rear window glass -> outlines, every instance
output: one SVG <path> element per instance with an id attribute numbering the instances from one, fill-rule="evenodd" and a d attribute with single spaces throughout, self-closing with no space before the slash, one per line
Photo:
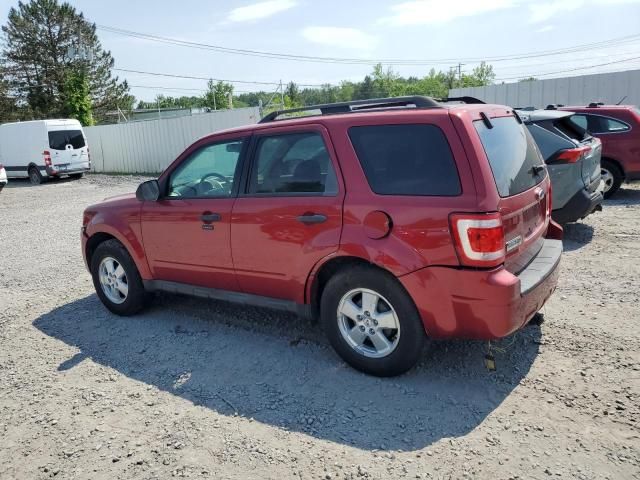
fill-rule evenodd
<path id="1" fill-rule="evenodd" d="M 65 150 L 67 145 L 71 145 L 75 149 L 79 149 L 85 147 L 85 141 L 81 130 L 62 130 L 60 131 L 49 131 L 48 134 L 50 148 L 54 150 Z"/>
<path id="2" fill-rule="evenodd" d="M 382 195 L 451 196 L 458 196 L 461 192 L 460 180 L 449 144 L 442 130 L 435 125 L 415 124 L 350 127 L 349 136 L 372 191 Z"/>
<path id="3" fill-rule="evenodd" d="M 494 128 L 488 128 L 482 120 L 475 121 L 474 125 L 479 135 L 491 167 L 498 191 L 501 197 L 514 196 L 531 188 L 543 180 L 545 173 L 544 169 L 539 171 L 533 167 L 545 164 L 531 135 L 523 125 L 519 124 L 513 116 L 490 119 Z"/>
<path id="4" fill-rule="evenodd" d="M 564 149 L 574 148 L 575 144 L 566 139 L 547 130 L 535 124 L 527 125 L 527 127 L 535 140 L 546 162 L 557 152 Z"/>

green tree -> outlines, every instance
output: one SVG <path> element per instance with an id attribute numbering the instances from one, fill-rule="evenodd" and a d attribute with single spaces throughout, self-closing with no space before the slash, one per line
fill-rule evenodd
<path id="1" fill-rule="evenodd" d="M 94 124 L 89 83 L 85 72 L 81 71 L 69 72 L 67 77 L 64 82 L 61 94 L 63 104 L 62 107 L 62 112 L 65 117 L 75 118 L 80 121 L 83 126 L 90 126 Z"/>
<path id="2" fill-rule="evenodd" d="M 118 109 L 131 110 L 135 98 L 128 94 L 128 85 L 111 76 L 111 72 L 114 62 L 110 52 L 104 50 L 96 34 L 96 26 L 86 20 L 82 13 L 66 2 L 60 3 L 56 0 L 31 0 L 27 2 L 18 1 L 18 6 L 10 8 L 7 24 L 2 27 L 5 37 L 3 53 L 6 80 L 12 93 L 17 99 L 17 104 L 22 106 L 24 116 L 35 118 L 62 116 L 66 110 L 65 89 L 75 80 L 71 80 L 79 71 L 85 73 L 94 116 L 99 120 L 106 118 L 107 112 Z"/>
<path id="3" fill-rule="evenodd" d="M 208 89 L 204 96 L 204 102 L 205 106 L 215 110 L 227 109 L 231 108 L 231 104 L 230 99 L 232 98 L 233 90 L 233 85 L 220 81 L 215 82 L 214 80 L 210 79 L 207 85 Z"/>

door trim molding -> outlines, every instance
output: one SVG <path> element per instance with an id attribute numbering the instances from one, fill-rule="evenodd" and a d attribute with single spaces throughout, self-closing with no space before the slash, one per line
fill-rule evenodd
<path id="1" fill-rule="evenodd" d="M 178 282 L 167 281 L 163 280 L 142 280 L 146 290 L 152 292 L 161 291 L 175 294 L 179 294 L 254 306 L 257 307 L 272 309 L 294 313 L 304 318 L 312 319 L 315 318 L 311 305 L 299 304 L 293 301 L 245 293 L 212 288 Z"/>

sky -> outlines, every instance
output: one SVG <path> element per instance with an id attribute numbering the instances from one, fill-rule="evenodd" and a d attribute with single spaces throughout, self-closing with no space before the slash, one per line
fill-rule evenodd
<path id="1" fill-rule="evenodd" d="M 483 58 L 493 65 L 498 81 L 512 82 L 524 77 L 548 78 L 640 68 L 640 0 L 409 0 L 256 0 L 223 1 L 219 0 L 108 0 L 69 0 L 71 4 L 97 25 L 220 47 L 316 57 L 346 58 L 366 61 L 359 63 L 325 63 L 256 57 L 168 44 L 98 29 L 98 34 L 104 48 L 112 52 L 116 68 L 177 75 L 233 80 L 236 93 L 260 90 L 273 91 L 280 81 L 312 85 L 362 79 L 379 59 L 396 61 L 392 68 L 403 76 L 425 76 L 431 68 L 446 71 L 460 63 L 462 72 L 469 72 Z M 157 95 L 200 95 L 206 87 L 206 80 L 164 77 L 117 71 L 116 75 L 130 83 L 132 93 L 139 99 L 150 101 Z M 571 53 L 501 60 L 495 58 L 552 51 L 628 37 L 637 36 L 610 44 L 578 49 Z M 0 16 L 4 24 L 10 7 L 17 6 L 17 0 L 0 0 Z"/>

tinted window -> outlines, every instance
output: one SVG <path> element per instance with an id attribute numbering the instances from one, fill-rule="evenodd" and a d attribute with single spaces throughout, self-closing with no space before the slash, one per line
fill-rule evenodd
<path id="1" fill-rule="evenodd" d="M 433 125 L 412 125 L 389 125 L 353 127 L 349 129 L 349 136 L 373 192 L 383 195 L 455 196 L 461 194 L 461 189 L 459 177 L 450 147 L 441 129 Z"/>
<path id="2" fill-rule="evenodd" d="M 170 176 L 168 197 L 184 197 L 188 198 L 211 197 L 230 197 L 236 176 L 236 171 L 243 144 L 242 140 L 209 145 L 199 149 L 193 153 L 181 163 Z"/>
<path id="3" fill-rule="evenodd" d="M 570 117 L 572 122 L 574 123 L 584 130 L 588 130 L 587 119 L 585 115 L 572 115 L 574 116 Z"/>
<path id="4" fill-rule="evenodd" d="M 544 179 L 545 169 L 538 171 L 532 167 L 543 165 L 543 161 L 535 142 L 528 130 L 516 121 L 514 116 L 490 119 L 494 128 L 488 128 L 482 120 L 475 121 L 474 125 L 479 135 L 490 164 L 499 194 L 503 197 L 515 195 L 531 188 Z"/>
<path id="5" fill-rule="evenodd" d="M 252 169 L 249 189 L 249 193 L 256 194 L 323 194 L 332 195 L 337 193 L 337 180 L 329 155 L 321 135 L 316 133 L 300 133 L 294 134 L 261 137 L 258 142 L 254 165 Z"/>
<path id="6" fill-rule="evenodd" d="M 81 130 L 64 130 L 60 131 L 48 131 L 49 147 L 54 150 L 65 150 L 67 145 L 72 145 L 73 149 L 79 149 L 85 147 L 85 140 Z"/>
<path id="7" fill-rule="evenodd" d="M 589 118 L 589 128 L 592 133 L 612 133 L 623 132 L 629 130 L 630 128 L 627 124 L 609 117 L 600 116 L 596 115 L 590 115 Z"/>
<path id="8" fill-rule="evenodd" d="M 563 149 L 574 148 L 575 144 L 535 124 L 531 124 L 526 126 L 535 140 L 545 160 L 546 161 L 557 152 Z"/>

